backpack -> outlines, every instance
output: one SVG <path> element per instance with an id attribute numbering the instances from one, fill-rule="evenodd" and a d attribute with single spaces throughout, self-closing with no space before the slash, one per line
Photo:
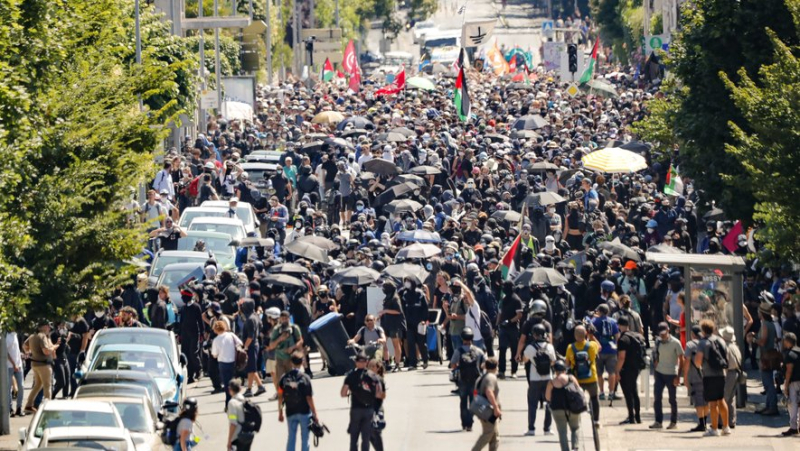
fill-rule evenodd
<path id="1" fill-rule="evenodd" d="M 564 388 L 567 408 L 570 413 L 579 414 L 588 410 L 585 398 L 582 389 L 571 380 Z"/>
<path id="2" fill-rule="evenodd" d="M 191 197 L 195 198 L 199 196 L 199 186 L 200 176 L 193 178 L 188 187 L 188 193 L 189 197 Z"/>
<path id="3" fill-rule="evenodd" d="M 707 359 L 709 367 L 714 370 L 720 371 L 725 369 L 728 367 L 727 354 L 727 350 L 725 345 L 721 339 L 710 339 L 709 342 Z"/>
<path id="4" fill-rule="evenodd" d="M 572 349 L 575 361 L 574 375 L 579 379 L 587 379 L 592 376 L 591 365 L 589 353 L 589 345 L 587 341 L 582 350 L 578 351 L 574 343 L 570 345 Z"/>
<path id="5" fill-rule="evenodd" d="M 461 352 L 459 359 L 459 363 L 458 367 L 460 380 L 462 383 L 473 384 L 477 381 L 481 374 L 479 366 L 479 360 L 478 355 L 473 346 L 470 346 L 469 352 Z"/>
<path id="6" fill-rule="evenodd" d="M 471 308 L 466 309 L 475 322 L 479 324 L 479 329 L 483 340 L 487 340 L 493 336 L 493 330 L 489 319 L 485 311 L 481 310 L 480 320 L 476 319 L 471 310 Z"/>
<path id="7" fill-rule="evenodd" d="M 360 379 L 357 387 L 351 389 L 352 397 L 361 404 L 366 406 L 375 404 L 375 390 L 369 382 L 368 374 L 366 370 L 360 372 Z"/>
<path id="8" fill-rule="evenodd" d="M 250 400 L 245 400 L 243 404 L 244 416 L 244 420 L 242 423 L 242 431 L 256 433 L 260 431 L 262 420 L 262 412 L 260 406 L 251 402 Z"/>
<path id="9" fill-rule="evenodd" d="M 636 333 L 626 332 L 626 335 L 631 338 L 631 343 L 635 342 L 638 349 L 634 352 L 631 352 L 629 356 L 626 352 L 626 359 L 630 357 L 634 364 L 634 368 L 641 370 L 645 369 L 647 366 L 646 345 L 643 338 L 640 334 Z"/>
<path id="10" fill-rule="evenodd" d="M 164 414 L 163 421 L 164 425 L 161 436 L 162 442 L 168 445 L 174 445 L 178 440 L 177 432 L 177 428 L 178 424 L 182 418 L 177 414 L 174 413 Z"/>
<path id="11" fill-rule="evenodd" d="M 536 352 L 533 358 L 533 362 L 537 373 L 541 376 L 546 376 L 550 375 L 552 362 L 551 357 L 548 353 L 546 345 L 540 348 L 535 341 L 532 345 L 536 351 Z"/>

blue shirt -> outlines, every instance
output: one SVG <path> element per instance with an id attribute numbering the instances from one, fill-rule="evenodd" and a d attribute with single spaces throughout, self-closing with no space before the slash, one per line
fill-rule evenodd
<path id="1" fill-rule="evenodd" d="M 601 343 L 602 348 L 600 354 L 617 354 L 617 349 L 615 339 L 615 335 L 619 333 L 617 322 L 613 318 L 607 317 L 598 317 L 593 319 L 592 323 L 595 329 L 595 335 Z"/>
<path id="2" fill-rule="evenodd" d="M 598 201 L 598 209 L 599 207 L 599 196 L 597 192 L 597 191 L 592 188 L 586 193 L 585 194 L 583 198 L 584 200 L 584 206 L 587 211 L 588 209 L 590 200 L 593 199 Z"/>

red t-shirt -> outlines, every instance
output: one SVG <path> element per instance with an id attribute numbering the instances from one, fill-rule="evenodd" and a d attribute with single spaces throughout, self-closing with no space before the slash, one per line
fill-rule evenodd
<path id="1" fill-rule="evenodd" d="M 680 335 L 680 341 L 683 348 L 685 349 L 686 345 L 686 331 L 685 312 L 681 312 L 679 321 Z"/>

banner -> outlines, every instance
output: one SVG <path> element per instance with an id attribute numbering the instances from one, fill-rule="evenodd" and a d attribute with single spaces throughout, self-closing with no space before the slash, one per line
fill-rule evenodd
<path id="1" fill-rule="evenodd" d="M 562 42 L 543 42 L 543 55 L 545 70 L 548 71 L 558 71 L 560 67 L 561 55 L 566 52 L 566 44 Z"/>
<path id="2" fill-rule="evenodd" d="M 489 20 L 485 20 L 468 22 L 463 25 L 461 42 L 463 47 L 477 47 L 489 41 L 492 35 L 496 23 L 496 19 L 491 19 Z"/>
<path id="3" fill-rule="evenodd" d="M 501 76 L 510 72 L 508 62 L 506 61 L 504 56 L 497 46 L 496 41 L 492 48 L 487 52 L 487 56 L 488 62 L 497 76 Z"/>

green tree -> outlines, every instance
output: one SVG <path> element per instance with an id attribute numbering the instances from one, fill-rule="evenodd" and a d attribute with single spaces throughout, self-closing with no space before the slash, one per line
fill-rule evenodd
<path id="1" fill-rule="evenodd" d="M 738 72 L 739 83 L 723 73 L 722 78 L 733 96 L 733 101 L 743 119 L 742 126 L 730 121 L 734 142 L 726 147 L 727 153 L 744 167 L 752 184 L 752 191 L 758 202 L 755 207 L 755 219 L 761 224 L 758 237 L 764 241 L 771 255 L 784 261 L 800 261 L 800 234 L 795 230 L 800 221 L 800 178 L 796 169 L 800 166 L 800 98 L 797 94 L 800 90 L 800 49 L 781 40 L 775 32 L 768 29 L 767 33 L 774 47 L 772 59 L 775 63 L 762 66 L 757 77 L 751 77 L 744 68 Z M 800 31 L 800 0 L 786 0 L 796 27 Z M 800 35 L 794 41 L 800 41 Z"/>
<path id="2" fill-rule="evenodd" d="M 741 75 L 755 76 L 759 67 L 773 62 L 772 45 L 765 30 L 769 26 L 778 38 L 788 45 L 796 45 L 798 41 L 795 25 L 784 0 L 743 0 L 732 2 L 723 2 L 712 0 L 698 0 L 684 4 L 681 12 L 681 29 L 674 38 L 671 48 L 670 68 L 680 83 L 666 90 L 670 107 L 654 112 L 649 119 L 651 131 L 659 130 L 656 135 L 674 134 L 680 146 L 681 171 L 690 177 L 733 218 L 751 219 L 755 202 L 753 191 L 754 184 L 749 173 L 734 153 L 726 152 L 725 145 L 734 142 L 730 124 L 736 124 L 749 133 L 741 113 L 734 104 L 720 74 L 725 74 L 734 82 L 738 82 Z M 648 140 L 654 136 L 644 133 L 643 137 Z"/>
<path id="3" fill-rule="evenodd" d="M 0 147 L 5 163 L 0 169 L 0 261 L 0 325 L 19 324 L 24 327 L 26 318 L 58 318 L 70 313 L 83 313 L 89 306 L 102 304 L 111 289 L 129 276 L 130 269 L 121 262 L 141 251 L 144 241 L 142 231 L 127 224 L 123 205 L 131 197 L 131 190 L 152 173 L 153 152 L 167 132 L 165 125 L 182 112 L 192 113 L 193 97 L 188 92 L 198 68 L 183 38 L 172 38 L 154 21 L 148 8 L 143 17 L 144 52 L 141 67 L 133 62 L 133 3 L 122 0 L 90 0 L 75 2 L 47 0 L 0 0 Z M 139 111 L 139 97 L 145 103 L 145 111 Z"/>

